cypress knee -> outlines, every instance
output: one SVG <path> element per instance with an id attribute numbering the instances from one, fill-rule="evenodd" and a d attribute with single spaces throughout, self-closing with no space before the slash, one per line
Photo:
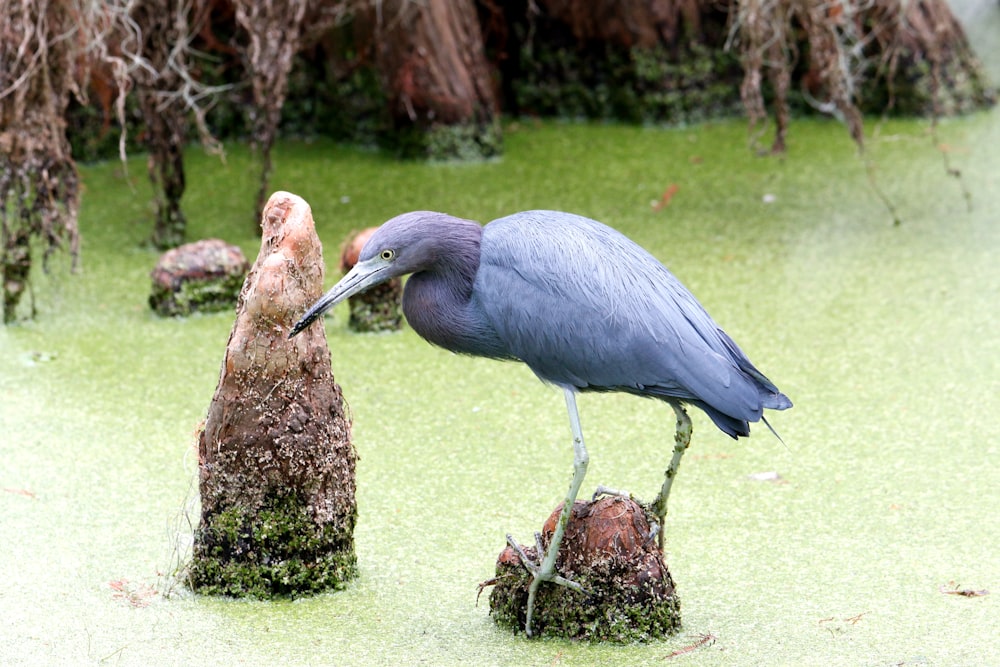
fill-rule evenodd
<path id="1" fill-rule="evenodd" d="M 291 340 L 287 333 L 301 311 L 321 294 L 323 282 L 322 252 L 308 204 L 300 198 L 280 191 L 271 196 L 262 215 L 262 248 L 244 283 L 217 388 L 198 442 L 201 514 L 189 576 L 193 588 L 199 592 L 252 597 L 294 596 L 343 587 L 356 573 L 353 533 L 356 517 L 355 488 L 355 455 L 341 391 L 335 381 L 323 327 L 315 327 Z"/>

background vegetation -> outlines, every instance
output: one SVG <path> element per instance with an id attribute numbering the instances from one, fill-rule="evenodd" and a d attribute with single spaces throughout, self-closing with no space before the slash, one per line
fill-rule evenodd
<path id="1" fill-rule="evenodd" d="M 34 238 L 46 257 L 60 247 L 78 255 L 76 160 L 106 157 L 114 142 L 122 154 L 130 145 L 146 147 L 156 213 L 149 240 L 158 248 L 174 247 L 186 239 L 184 147 L 196 134 L 211 153 L 220 151 L 219 139 L 244 139 L 253 147 L 258 184 L 252 226 L 270 189 L 271 149 L 279 133 L 377 144 L 399 156 L 468 159 L 500 155 L 503 143 L 500 115 L 575 117 L 675 125 L 746 111 L 753 129 L 775 120 L 769 151 L 783 152 L 792 111 L 809 108 L 838 117 L 860 147 L 863 110 L 941 116 L 991 105 L 995 97 L 945 0 L 808 0 L 736 0 L 722 5 L 706 0 L 550 0 L 497 2 L 493 0 L 265 0 L 116 0 L 107 4 L 78 0 L 2 0 L 4 69 L 0 71 L 2 268 L 5 323 L 15 320 L 31 276 Z"/>

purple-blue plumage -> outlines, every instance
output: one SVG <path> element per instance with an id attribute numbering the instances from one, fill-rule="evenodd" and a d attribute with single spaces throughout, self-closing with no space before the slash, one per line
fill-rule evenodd
<path id="1" fill-rule="evenodd" d="M 689 292 L 659 261 L 617 231 L 587 218 L 555 211 L 526 211 L 481 225 L 439 213 L 422 211 L 403 214 L 385 223 L 368 239 L 356 265 L 303 315 L 288 334 L 295 336 L 327 310 L 352 295 L 394 277 L 412 274 L 404 289 L 403 308 L 410 325 L 428 341 L 455 352 L 525 362 L 541 380 L 563 387 L 573 438 L 573 477 L 549 543 L 533 561 L 510 534 L 508 540 L 532 575 L 526 603 L 525 632 L 531 637 L 534 600 L 540 583 L 550 581 L 582 591 L 581 586 L 557 574 L 556 558 L 589 462 L 574 396 L 578 391 L 618 391 L 662 399 L 671 405 L 677 418 L 674 451 L 658 496 L 648 506 L 660 522 L 658 542 L 662 550 L 667 501 L 682 455 L 690 443 L 691 422 L 681 403 L 689 403 L 703 409 L 721 430 L 733 437 L 749 435 L 749 423 L 764 419 L 762 410 L 791 408 L 791 401 L 760 373 Z"/>
<path id="2" fill-rule="evenodd" d="M 413 329 L 428 341 L 458 353 L 524 361 L 541 380 L 579 391 L 617 391 L 689 403 L 703 409 L 721 430 L 734 437 L 749 434 L 748 422 L 760 421 L 764 408 L 784 409 L 792 404 L 750 361 L 671 272 L 645 250 L 614 229 L 584 217 L 556 211 L 528 211 L 498 219 L 484 226 L 436 212 L 411 212 L 388 221 L 368 240 L 358 262 L 393 253 L 383 279 L 413 273 L 404 290 L 404 312 Z"/>

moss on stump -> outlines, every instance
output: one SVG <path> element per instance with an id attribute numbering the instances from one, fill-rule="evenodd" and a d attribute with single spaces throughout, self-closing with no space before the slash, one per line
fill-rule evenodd
<path id="1" fill-rule="evenodd" d="M 353 296 L 349 300 L 350 318 L 348 324 L 351 329 L 360 333 L 374 333 L 399 330 L 402 325 L 402 312 L 401 308 L 402 290 L 402 283 L 398 278 L 374 287 L 361 294 Z"/>
<path id="2" fill-rule="evenodd" d="M 586 640 L 625 643 L 663 638 L 677 631 L 681 624 L 679 599 L 655 538 L 650 536 L 650 521 L 644 508 L 629 499 L 607 496 L 592 502 L 576 501 L 557 560 L 557 570 L 563 576 L 581 585 L 587 593 L 544 582 L 537 591 L 532 622 L 533 635 Z M 527 597 L 531 578 L 514 549 L 507 547 L 499 556 L 490 597 L 490 613 L 498 625 L 519 633 L 524 630 Z M 542 541 L 547 547 L 561 510 L 560 505 L 543 526 Z M 537 559 L 536 548 L 529 547 L 524 550 L 528 558 Z"/>
<path id="3" fill-rule="evenodd" d="M 218 239 L 207 239 L 179 246 L 162 254 L 151 273 L 152 287 L 148 305 L 161 316 L 187 316 L 197 311 L 210 312 L 232 310 L 237 301 L 249 264 L 240 248 Z"/>
<path id="4" fill-rule="evenodd" d="M 357 574 L 356 559 L 351 542 L 337 526 L 317 524 L 312 518 L 305 502 L 296 493 L 268 496 L 258 508 L 229 507 L 204 522 L 198 533 L 198 555 L 189 569 L 189 578 L 193 587 L 201 593 L 247 597 L 268 598 L 276 596 L 296 596 L 341 588 Z"/>

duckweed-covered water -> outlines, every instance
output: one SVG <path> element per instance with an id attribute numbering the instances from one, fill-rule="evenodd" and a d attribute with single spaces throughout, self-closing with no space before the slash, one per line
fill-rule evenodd
<path id="1" fill-rule="evenodd" d="M 322 143 L 279 145 L 273 187 L 298 193 L 312 203 L 332 282 L 341 238 L 410 208 L 437 209 L 483 221 L 535 207 L 571 210 L 616 225 L 667 263 L 765 372 L 795 401 L 795 409 L 772 416 L 785 446 L 763 429 L 736 444 L 696 413 L 694 440 L 672 494 L 667 559 L 682 599 L 684 630 L 669 641 L 623 647 L 523 639 L 496 629 L 475 586 L 489 577 L 508 530 L 526 541 L 563 496 L 571 473 L 571 445 L 562 397 L 519 365 L 456 357 L 427 345 L 412 332 L 359 336 L 346 330 L 346 307 L 326 323 L 335 372 L 351 408 L 359 456 L 357 550 L 361 576 L 344 591 L 290 602 L 234 601 L 188 595 L 170 576 L 187 551 L 196 512 L 195 428 L 208 409 L 233 315 L 160 320 L 145 305 L 156 252 L 141 247 L 151 221 L 142 158 L 83 169 L 83 274 L 69 277 L 59 259 L 36 283 L 37 320 L 0 330 L 0 662 L 5 664 L 240 665 L 964 665 L 1000 662 L 1000 558 L 995 537 L 1000 499 L 1000 158 L 1000 111 L 942 123 L 936 151 L 925 122 L 869 122 L 868 152 L 860 159 L 843 128 L 831 121 L 797 121 L 786 158 L 758 158 L 748 150 L 742 121 L 671 130 L 527 122 L 508 127 L 504 159 L 476 165 L 422 165 Z M 672 444 L 673 417 L 663 404 L 628 397 L 584 395 L 579 403 L 592 460 L 585 489 L 604 483 L 654 495 Z M 254 191 L 245 150 L 231 147 L 225 165 L 192 149 L 186 210 L 192 239 L 217 235 L 258 253 L 248 204 Z M 869 170 L 899 213 L 898 227 L 869 183 Z M 661 211 L 650 206 L 673 183 L 677 193 Z M 941 149 L 963 178 L 945 175 Z"/>

